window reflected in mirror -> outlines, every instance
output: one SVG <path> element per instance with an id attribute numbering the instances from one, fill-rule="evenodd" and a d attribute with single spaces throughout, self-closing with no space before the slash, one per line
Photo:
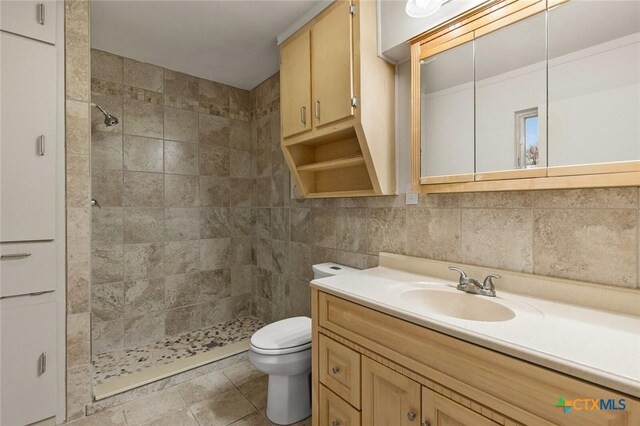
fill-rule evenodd
<path id="1" fill-rule="evenodd" d="M 633 0 L 572 0 L 549 10 L 549 166 L 561 166 L 636 160 L 640 159 L 640 2 Z"/>
<path id="2" fill-rule="evenodd" d="M 469 42 L 421 60 L 420 65 L 420 112 L 421 158 L 421 176 L 425 177 L 446 176 L 472 174 L 469 179 L 473 181 L 474 165 L 474 83 L 473 42 Z"/>

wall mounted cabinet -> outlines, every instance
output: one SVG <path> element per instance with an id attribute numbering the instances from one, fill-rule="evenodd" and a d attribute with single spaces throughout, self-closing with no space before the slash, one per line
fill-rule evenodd
<path id="1" fill-rule="evenodd" d="M 424 193 L 573 188 L 640 185 L 640 128 L 637 124 L 640 111 L 640 3 L 573 0 L 491 0 L 411 40 L 412 50 L 412 171 L 414 188 Z"/>
<path id="2" fill-rule="evenodd" d="M 7 1 L 3 0 L 0 4 L 0 30 L 24 36 L 51 44 L 55 44 L 56 32 L 56 1 L 11 0 Z"/>
<path id="3" fill-rule="evenodd" d="M 312 198 L 393 194 L 395 190 L 394 96 L 394 66 L 377 56 L 376 35 L 376 2 L 367 2 L 338 0 L 288 39 L 280 46 L 281 84 L 281 143 L 285 158 L 301 195 Z"/>

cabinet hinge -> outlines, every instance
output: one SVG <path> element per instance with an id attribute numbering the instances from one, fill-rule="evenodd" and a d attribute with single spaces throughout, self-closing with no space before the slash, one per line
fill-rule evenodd
<path id="1" fill-rule="evenodd" d="M 358 105 L 358 101 L 357 96 L 353 96 L 351 99 L 351 106 L 355 108 L 357 108 Z"/>
<path id="2" fill-rule="evenodd" d="M 350 15 L 355 16 L 356 11 L 356 7 L 353 3 L 352 5 L 351 3 L 349 11 Z"/>

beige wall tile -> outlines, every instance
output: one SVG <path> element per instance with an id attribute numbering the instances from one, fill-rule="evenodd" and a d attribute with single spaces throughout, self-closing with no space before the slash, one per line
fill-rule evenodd
<path id="1" fill-rule="evenodd" d="M 156 277 L 163 275 L 164 253 L 164 243 L 152 243 L 150 244 L 128 244 L 124 245 L 123 253 L 124 269 L 124 280 L 141 279 Z"/>
<path id="2" fill-rule="evenodd" d="M 80 262 L 67 262 L 67 313 L 72 314 L 90 312 L 89 300 L 90 282 L 90 265 L 88 261 Z"/>
<path id="3" fill-rule="evenodd" d="M 96 247 L 92 248 L 91 253 L 92 283 L 92 287 L 96 284 L 110 282 L 121 281 L 123 277 L 123 246 L 119 244 L 110 246 Z"/>
<path id="4" fill-rule="evenodd" d="M 199 175 L 223 177 L 230 177 L 230 149 L 217 146 L 200 145 L 199 150 Z"/>
<path id="5" fill-rule="evenodd" d="M 66 175 L 67 185 L 66 189 L 67 201 L 67 207 L 88 207 L 90 204 L 90 178 L 89 155 L 73 155 L 67 154 Z"/>
<path id="6" fill-rule="evenodd" d="M 90 313 L 80 313 L 78 314 L 72 314 L 67 316 L 67 339 L 66 343 L 67 359 L 67 368 L 81 366 L 90 363 Z"/>
<path id="7" fill-rule="evenodd" d="M 100 169 L 96 169 L 94 168 L 91 173 L 91 198 L 97 200 L 100 206 L 106 208 L 123 206 L 123 177 L 122 172 L 116 170 Z M 94 211 L 94 213 L 100 213 Z"/>
<path id="8" fill-rule="evenodd" d="M 200 237 L 208 239 L 213 238 L 230 237 L 230 212 L 228 207 L 209 207 L 209 208 L 200 208 Z"/>
<path id="9" fill-rule="evenodd" d="M 92 246 L 97 247 L 106 246 L 123 243 L 123 209 L 119 207 L 102 207 L 93 211 L 91 228 L 92 230 Z"/>
<path id="10" fill-rule="evenodd" d="M 428 209 L 420 208 L 407 208 L 407 255 L 459 262 L 461 257 L 461 212 L 457 209 Z"/>
<path id="11" fill-rule="evenodd" d="M 162 339 L 165 335 L 165 325 L 166 311 L 159 312 L 147 313 L 140 315 L 126 318 L 124 322 L 125 326 L 124 343 L 124 347 L 138 346 L 154 342 Z M 127 413 L 126 408 L 124 413 Z"/>
<path id="12" fill-rule="evenodd" d="M 131 171 L 158 172 L 162 173 L 164 169 L 164 140 L 126 135 L 124 137 L 124 169 Z"/>
<path id="13" fill-rule="evenodd" d="M 234 149 L 230 149 L 230 177 L 235 178 L 247 178 L 251 177 L 251 154 L 246 151 Z"/>
<path id="14" fill-rule="evenodd" d="M 198 133 L 198 137 L 199 143 L 207 145 L 217 145 L 227 147 L 230 145 L 230 121 L 228 118 L 206 114 L 199 114 Z"/>
<path id="15" fill-rule="evenodd" d="M 198 78 L 182 73 L 166 69 L 164 71 L 164 95 L 175 96 L 188 99 L 196 99 L 198 96 Z"/>
<path id="16" fill-rule="evenodd" d="M 91 389 L 91 368 L 89 363 L 78 367 L 72 367 L 67 369 L 66 393 L 66 412 L 67 420 L 71 420 L 79 418 L 85 415 L 85 404 L 90 401 Z"/>
<path id="17" fill-rule="evenodd" d="M 165 303 L 168 308 L 174 308 L 196 304 L 199 300 L 200 282 L 200 273 L 196 272 L 195 273 L 191 273 L 167 276 L 165 279 Z"/>
<path id="18" fill-rule="evenodd" d="M 162 173 L 130 172 L 124 172 L 123 199 L 123 207 L 162 207 L 164 203 L 164 179 Z"/>
<path id="19" fill-rule="evenodd" d="M 187 142 L 198 142 L 198 113 L 175 108 L 165 107 L 164 114 L 164 138 L 167 140 Z"/>
<path id="20" fill-rule="evenodd" d="M 91 295 L 92 321 L 96 323 L 101 322 L 108 322 L 117 320 L 122 318 L 125 308 L 125 291 L 123 282 L 108 283 L 93 285 Z"/>
<path id="21" fill-rule="evenodd" d="M 563 190 L 552 190 L 531 192 L 534 207 L 541 208 L 567 208 L 571 209 L 586 208 L 638 208 L 638 193 L 637 188 L 606 188 Z"/>
<path id="22" fill-rule="evenodd" d="M 123 155 L 122 136 L 121 134 L 99 131 L 92 131 L 91 152 L 92 168 L 95 169 L 122 170 L 123 166 Z"/>
<path id="23" fill-rule="evenodd" d="M 66 99 L 87 102 L 90 100 L 90 55 L 88 50 L 84 47 L 77 47 L 72 44 L 67 43 L 65 54 L 65 73 Z M 83 2 L 74 2 L 77 3 L 85 3 Z"/>
<path id="24" fill-rule="evenodd" d="M 165 243 L 165 259 L 164 270 L 166 275 L 170 275 L 195 272 L 200 270 L 200 240 L 190 240 L 188 241 L 172 241 Z"/>
<path id="25" fill-rule="evenodd" d="M 135 243 L 158 242 L 163 241 L 164 237 L 164 209 L 160 208 L 124 208 L 124 243 Z"/>
<path id="26" fill-rule="evenodd" d="M 92 322 L 91 337 L 92 335 L 92 351 L 93 355 L 111 352 L 124 348 L 124 318 L 121 318 L 114 321 L 99 322 L 95 321 Z"/>
<path id="27" fill-rule="evenodd" d="M 124 58 L 123 67 L 123 84 L 156 92 L 163 92 L 163 69 L 157 66 L 141 62 L 126 58 Z"/>
<path id="28" fill-rule="evenodd" d="M 387 252 L 402 254 L 406 253 L 406 210 L 403 208 L 398 209 L 386 208 L 375 208 L 370 210 L 371 222 L 369 226 L 369 233 L 368 252 L 372 254 L 377 254 L 382 251 Z"/>
<path id="29" fill-rule="evenodd" d="M 198 146 L 194 144 L 182 142 L 177 142 L 166 140 L 164 144 L 164 167 L 165 173 L 188 175 L 198 175 Z"/>
<path id="30" fill-rule="evenodd" d="M 203 207 L 215 207 L 230 206 L 230 179 L 226 178 L 221 178 L 213 176 L 199 176 L 200 205 Z"/>
<path id="31" fill-rule="evenodd" d="M 235 120 L 230 120 L 230 147 L 237 149 L 241 149 L 247 151 L 251 151 L 251 128 L 249 123 L 241 121 Z"/>
<path id="32" fill-rule="evenodd" d="M 129 281 L 124 283 L 124 303 L 125 314 L 127 317 L 140 315 L 152 312 L 161 311 L 165 309 L 165 282 L 164 277 L 158 277 L 149 279 Z"/>
<path id="33" fill-rule="evenodd" d="M 123 83 L 123 58 L 119 56 L 106 52 L 94 49 L 91 49 L 91 78 L 119 83 Z"/>
<path id="34" fill-rule="evenodd" d="M 229 268 L 230 266 L 230 238 L 216 238 L 214 239 L 202 239 L 200 242 L 200 270 L 209 270 Z"/>
<path id="35" fill-rule="evenodd" d="M 81 102 L 67 99 L 66 104 L 66 152 L 70 154 L 80 154 L 87 155 L 90 153 L 89 114 L 89 105 L 85 102 Z"/>
<path id="36" fill-rule="evenodd" d="M 201 238 L 201 223 L 200 210 L 196 208 L 167 208 L 165 211 L 165 238 L 169 240 L 191 240 Z"/>
<path id="37" fill-rule="evenodd" d="M 175 175 L 164 174 L 164 203 L 166 207 L 197 207 L 199 204 L 199 176 Z"/>
<path id="38" fill-rule="evenodd" d="M 155 138 L 163 138 L 163 106 L 155 104 L 125 99 L 124 104 L 123 124 L 124 132 L 129 135 L 141 136 Z"/>
<path id="39" fill-rule="evenodd" d="M 473 264 L 525 272 L 533 272 L 533 262 L 532 238 L 533 230 L 533 215 L 531 210 L 511 209 L 469 209 L 462 211 L 462 219 L 461 234 L 462 244 L 461 259 L 463 263 Z"/>
<path id="40" fill-rule="evenodd" d="M 167 310 L 165 324 L 165 334 L 168 336 L 175 336 L 199 329 L 201 326 L 201 311 L 197 305 L 191 305 Z"/>
<path id="41" fill-rule="evenodd" d="M 548 275 L 585 281 L 629 287 L 637 287 L 638 219 L 638 210 L 610 210 L 606 209 L 590 210 L 536 210 L 534 217 L 534 274 Z"/>
<path id="42" fill-rule="evenodd" d="M 224 117 L 228 117 L 229 111 L 229 87 L 220 83 L 202 79 L 198 79 L 198 99 L 201 112 Z"/>

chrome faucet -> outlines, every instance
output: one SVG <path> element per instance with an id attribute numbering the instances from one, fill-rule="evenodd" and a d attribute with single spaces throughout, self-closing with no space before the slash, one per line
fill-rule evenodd
<path id="1" fill-rule="evenodd" d="M 450 270 L 460 273 L 459 283 L 456 289 L 469 293 L 492 297 L 496 296 L 495 286 L 493 280 L 501 278 L 501 276 L 496 274 L 491 274 L 486 277 L 482 283 L 473 278 L 469 277 L 464 270 L 453 266 L 449 266 Z"/>

